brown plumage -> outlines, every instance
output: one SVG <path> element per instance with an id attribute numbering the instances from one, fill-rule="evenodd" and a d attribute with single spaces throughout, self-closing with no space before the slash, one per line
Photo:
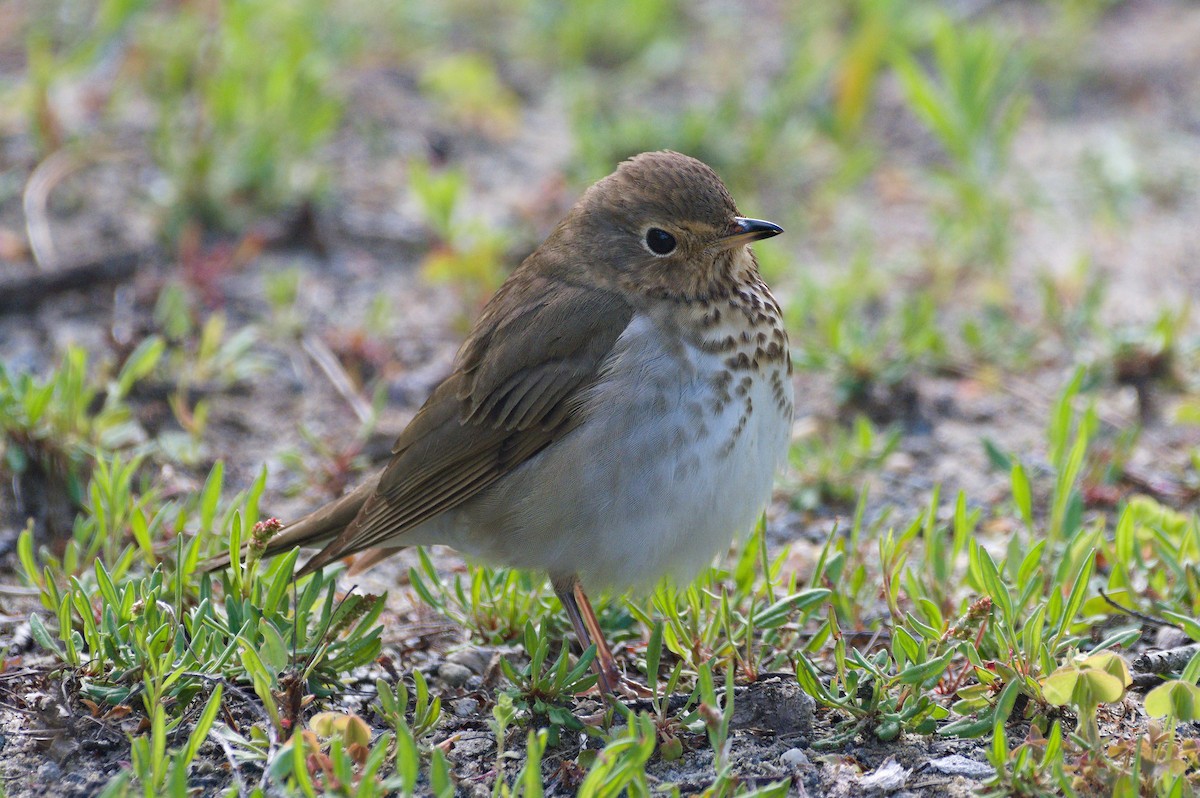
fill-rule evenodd
<path id="1" fill-rule="evenodd" d="M 579 582 L 638 584 L 681 565 L 694 569 L 740 529 L 723 527 L 750 524 L 769 494 L 771 473 L 784 453 L 792 411 L 787 342 L 778 311 L 745 244 L 781 232 L 775 225 L 742 218 L 718 177 L 701 162 L 673 152 L 638 155 L 589 190 L 541 246 L 516 269 L 488 303 L 456 357 L 452 374 L 438 386 L 401 435 L 384 470 L 352 492 L 287 526 L 268 543 L 267 555 L 301 545 L 326 544 L 299 572 L 308 573 L 334 560 L 372 549 L 357 564 L 371 563 L 407 545 L 443 542 L 499 564 L 547 569 L 584 646 L 591 637 L 600 648 L 602 687 L 610 690 L 617 675 Z M 702 496 L 693 498 L 681 481 L 690 475 Z M 711 494 L 728 484 L 732 497 L 719 503 Z"/>

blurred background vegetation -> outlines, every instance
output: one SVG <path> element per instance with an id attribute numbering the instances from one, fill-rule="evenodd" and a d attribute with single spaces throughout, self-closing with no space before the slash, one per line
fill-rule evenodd
<path id="1" fill-rule="evenodd" d="M 533 248 L 582 187 L 642 149 L 674 148 L 710 162 L 730 185 L 744 212 L 776 220 L 790 232 L 781 245 L 759 248 L 763 270 L 786 300 L 798 366 L 829 381 L 840 418 L 915 424 L 914 375 L 969 375 L 993 386 L 1038 364 L 1085 365 L 1094 379 L 1136 386 L 1143 413 L 1157 412 L 1145 385 L 1178 378 L 1179 338 L 1190 322 L 1185 301 L 1159 289 L 1184 268 L 1175 255 L 1128 297 L 1108 293 L 1112 273 L 1122 288 L 1142 267 L 1111 245 L 1141 234 L 1145 216 L 1183 217 L 1195 201 L 1197 168 L 1186 158 L 1188 127 L 1138 78 L 1120 74 L 1090 47 L 1105 16 L 1138 15 L 1138 5 L 1099 0 L 1004 3 L 903 2 L 890 0 L 735 3 L 625 0 L 575 2 L 455 0 L 438 4 L 261 0 L 138 1 L 15 0 L 0 15 L 0 128 L 5 134 L 0 176 L 0 216 L 9 260 L 51 267 L 108 248 L 154 248 L 169 264 L 148 330 L 182 342 L 224 301 L 220 284 L 234 271 L 259 269 L 274 323 L 298 334 L 306 284 L 295 269 L 279 271 L 256 260 L 266 247 L 298 245 L 323 256 L 340 243 L 419 269 L 429 283 L 449 285 L 460 331 L 514 263 Z M 397 309 L 385 284 L 334 348 L 378 359 Z M 1149 4 L 1160 28 L 1170 26 L 1171 4 Z M 1137 125 L 1122 103 L 1165 125 Z M 1120 122 L 1108 127 L 1092 109 L 1103 104 Z M 854 493 L 853 479 L 832 493 Z"/>

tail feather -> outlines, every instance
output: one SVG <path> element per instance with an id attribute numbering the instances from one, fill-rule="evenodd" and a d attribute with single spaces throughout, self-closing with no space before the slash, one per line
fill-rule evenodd
<path id="1" fill-rule="evenodd" d="M 376 475 L 346 495 L 321 507 L 296 521 L 286 525 L 270 539 L 263 556 L 268 557 L 288 551 L 297 546 L 315 546 L 336 538 L 339 533 L 355 519 L 359 511 L 377 488 L 380 475 Z M 224 554 L 207 561 L 200 566 L 202 571 L 214 571 L 226 567 L 231 562 L 231 554 Z M 244 556 L 247 548 L 244 544 L 238 556 Z"/>

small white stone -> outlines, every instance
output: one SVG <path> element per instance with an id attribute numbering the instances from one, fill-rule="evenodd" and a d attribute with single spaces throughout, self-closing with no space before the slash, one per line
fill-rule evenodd
<path id="1" fill-rule="evenodd" d="M 780 760 L 783 765 L 794 770 L 811 764 L 809 759 L 804 751 L 800 748 L 792 748 L 782 754 Z"/>
<path id="2" fill-rule="evenodd" d="M 960 754 L 954 754 L 929 761 L 928 767 L 939 773 L 954 776 L 960 776 L 971 779 L 980 780 L 991 777 L 996 772 L 991 765 L 968 758 Z"/>
<path id="3" fill-rule="evenodd" d="M 914 458 L 909 454 L 905 452 L 894 452 L 886 458 L 884 466 L 885 470 L 902 475 L 910 474 L 914 470 L 916 463 Z"/>
<path id="4" fill-rule="evenodd" d="M 871 791 L 877 791 L 888 794 L 895 792 L 903 788 L 911 771 L 901 765 L 890 757 L 876 769 L 859 780 L 859 787 L 864 790 Z"/>

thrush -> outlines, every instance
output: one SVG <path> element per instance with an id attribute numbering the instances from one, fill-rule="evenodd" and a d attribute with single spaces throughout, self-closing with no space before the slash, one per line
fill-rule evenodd
<path id="1" fill-rule="evenodd" d="M 301 575 L 358 552 L 357 570 L 407 546 L 445 544 L 483 562 L 547 572 L 583 649 L 594 643 L 601 690 L 610 692 L 621 676 L 584 590 L 646 587 L 666 574 L 684 580 L 706 565 L 738 533 L 751 529 L 770 497 L 774 473 L 785 457 L 793 413 L 790 352 L 779 306 L 760 275 L 749 244 L 783 232 L 775 223 L 742 217 L 718 174 L 697 159 L 666 151 L 636 155 L 591 187 L 539 247 L 515 269 L 486 305 L 446 377 L 400 435 L 384 470 L 350 493 L 283 528 L 269 543 L 267 554 L 324 542 L 325 546 L 300 569 Z"/>

